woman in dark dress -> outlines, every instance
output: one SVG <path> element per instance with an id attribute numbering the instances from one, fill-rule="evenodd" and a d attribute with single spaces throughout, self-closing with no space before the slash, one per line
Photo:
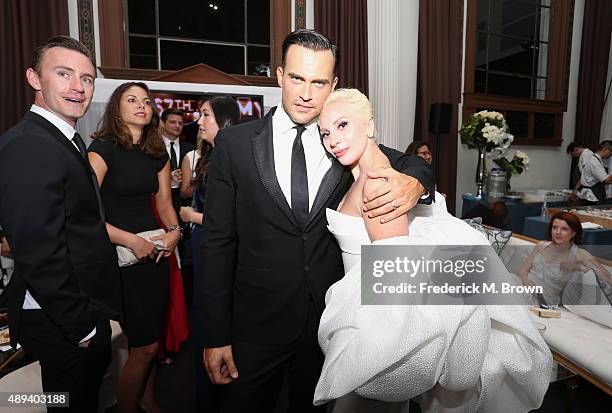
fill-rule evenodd
<path id="1" fill-rule="evenodd" d="M 199 250 L 202 233 L 203 213 L 202 215 L 206 186 L 207 172 L 215 138 L 219 130 L 238 123 L 240 116 L 238 106 L 235 100 L 226 96 L 218 96 L 204 102 L 201 107 L 201 116 L 199 120 L 198 144 L 200 148 L 210 148 L 206 150 L 202 149 L 203 154 L 196 163 L 195 176 L 192 182 L 193 190 L 193 196 L 192 207 L 181 207 L 180 214 L 183 221 L 195 224 L 192 233 L 192 239 L 194 275 L 194 291 L 192 335 L 195 346 L 196 368 L 196 391 L 197 411 L 215 411 L 215 403 L 211 394 L 211 385 L 203 366 L 202 359 L 204 345 L 203 341 L 206 328 L 202 323 L 200 301 L 200 263 Z"/>
<path id="2" fill-rule="evenodd" d="M 168 300 L 168 285 L 169 269 L 166 257 L 173 251 L 180 237 L 180 229 L 171 199 L 169 162 L 158 129 L 159 117 L 152 107 L 153 102 L 146 84 L 133 82 L 123 84 L 115 90 L 109 101 L 100 126 L 89 149 L 89 160 L 97 176 L 106 213 L 106 226 L 112 243 L 128 247 L 141 262 L 121 269 L 124 318 L 121 326 L 128 339 L 129 351 L 128 359 L 120 375 L 118 389 L 119 410 L 124 413 L 136 412 L 140 404 L 148 412 L 159 411 L 154 395 L 155 359 L 158 352 L 158 341 L 163 330 Z M 167 228 L 167 232 L 151 239 L 164 241 L 164 251 L 156 249 L 155 244 L 136 234 L 145 231 L 160 229 L 153 212 L 151 194 L 155 194 L 156 207 L 163 225 Z"/>

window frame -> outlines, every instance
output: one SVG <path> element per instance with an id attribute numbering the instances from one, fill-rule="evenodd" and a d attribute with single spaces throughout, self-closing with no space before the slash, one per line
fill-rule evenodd
<path id="1" fill-rule="evenodd" d="M 106 0 L 98 2 L 101 62 L 99 68 L 104 75 L 109 78 L 118 77 L 124 79 L 150 79 L 169 72 L 164 70 L 129 68 L 128 63 L 128 48 L 129 34 L 127 30 L 127 0 Z M 264 86 L 277 86 L 275 73 L 276 67 L 280 65 L 282 52 L 282 41 L 291 30 L 291 20 L 292 0 L 271 0 L 270 14 L 270 39 L 271 77 L 231 74 L 248 82 L 253 85 Z"/>
<path id="2" fill-rule="evenodd" d="M 550 23 L 547 72 L 547 83 L 545 100 L 475 93 L 475 80 L 477 45 L 477 6 L 478 0 L 467 0 L 467 10 L 463 107 L 463 121 L 467 120 L 474 112 L 481 108 L 499 111 L 504 114 L 507 110 L 529 112 L 528 136 L 515 136 L 514 145 L 550 146 L 561 146 L 563 141 L 563 114 L 567 107 L 567 93 L 571 46 L 571 35 L 573 20 L 574 0 L 551 0 Z M 536 113 L 549 113 L 554 115 L 554 136 L 550 138 L 534 138 L 534 118 Z"/>

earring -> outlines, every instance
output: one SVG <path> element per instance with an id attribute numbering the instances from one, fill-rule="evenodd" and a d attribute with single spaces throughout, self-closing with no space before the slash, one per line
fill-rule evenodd
<path id="1" fill-rule="evenodd" d="M 370 139 L 374 139 L 374 135 L 367 134 L 369 135 L 366 136 Z"/>

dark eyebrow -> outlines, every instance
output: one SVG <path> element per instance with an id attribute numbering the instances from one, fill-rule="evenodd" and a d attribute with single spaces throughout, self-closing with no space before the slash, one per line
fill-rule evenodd
<path id="1" fill-rule="evenodd" d="M 297 74 L 292 72 L 290 72 L 289 71 L 288 76 L 293 78 L 297 78 L 301 80 L 305 80 L 303 76 Z"/>
<path id="2" fill-rule="evenodd" d="M 131 94 L 126 96 L 129 97 L 133 97 L 138 99 L 139 97 L 135 95 Z M 146 96 L 142 99 L 145 100 L 152 100 L 147 96 Z"/>
<path id="3" fill-rule="evenodd" d="M 73 70 L 71 67 L 60 65 L 57 66 L 53 68 L 56 69 L 62 69 L 72 72 L 74 72 L 74 68 Z"/>
<path id="4" fill-rule="evenodd" d="M 305 81 L 305 79 L 304 77 L 293 72 L 289 72 L 288 75 L 289 77 L 296 78 L 300 80 Z M 328 84 L 331 82 L 327 79 L 315 79 L 310 82 L 312 83 L 319 83 L 324 84 Z"/>

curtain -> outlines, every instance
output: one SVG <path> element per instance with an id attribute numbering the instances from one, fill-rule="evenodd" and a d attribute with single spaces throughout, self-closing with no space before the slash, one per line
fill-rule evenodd
<path id="1" fill-rule="evenodd" d="M 431 146 L 434 157 L 434 168 L 437 164 L 437 179 L 438 191 L 446 194 L 447 207 L 451 215 L 455 210 L 455 200 L 457 168 L 458 122 L 458 104 L 461 99 L 462 50 L 463 30 L 463 0 L 419 0 L 419 35 L 417 81 L 417 95 L 415 129 L 415 140 L 427 141 Z M 432 103 L 448 103 L 453 105 L 449 134 L 440 136 L 438 151 L 436 147 L 436 135 L 429 133 L 429 116 Z"/>
<path id="2" fill-rule="evenodd" d="M 612 0 L 587 0 L 585 5 L 580 60 L 580 69 L 578 83 L 575 140 L 593 150 L 599 143 L 599 136 L 603 113 L 605 96 L 612 25 Z"/>
<path id="3" fill-rule="evenodd" d="M 377 141 L 386 146 L 403 151 L 413 139 L 416 97 L 418 38 L 418 0 L 368 0 L 368 42 L 369 98 L 374 110 Z"/>
<path id="4" fill-rule="evenodd" d="M 337 45 L 340 58 L 338 62 L 337 72 L 338 78 L 338 87 L 345 87 L 356 88 L 368 95 L 368 61 L 367 18 L 367 0 L 314 0 L 314 28 L 329 38 L 333 43 Z"/>
<path id="5" fill-rule="evenodd" d="M 1 0 L 0 5 L 0 24 L 1 28 L 0 49 L 0 86 L 4 96 L 2 110 L 0 110 L 0 135 L 15 124 L 31 106 L 34 95 L 25 78 L 25 71 L 30 66 L 32 50 L 52 36 L 69 34 L 68 17 L 68 5 L 66 0 Z"/>

